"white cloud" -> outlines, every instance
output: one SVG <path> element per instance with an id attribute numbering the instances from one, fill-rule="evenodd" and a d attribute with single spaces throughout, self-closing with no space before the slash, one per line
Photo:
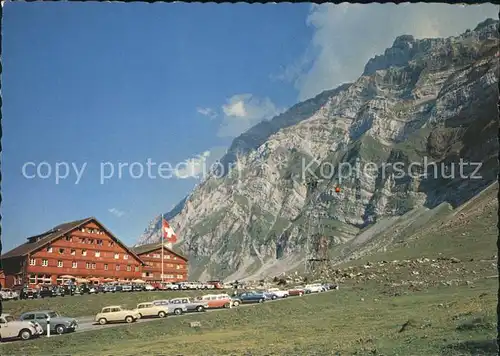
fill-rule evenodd
<path id="1" fill-rule="evenodd" d="M 443 4 L 370 4 L 366 5 L 342 3 L 338 5 L 329 4 L 313 5 L 306 22 L 314 31 L 310 45 L 303 57 L 283 69 L 281 74 L 272 77 L 293 82 L 298 92 L 298 99 L 301 101 L 314 96 L 325 90 L 334 88 L 343 83 L 354 80 L 361 75 L 367 61 L 376 54 L 382 54 L 386 48 L 391 46 L 396 37 L 405 34 L 410 34 L 417 38 L 434 37 L 446 37 L 462 33 L 468 28 L 472 29 L 480 22 L 489 17 L 497 18 L 498 6 L 491 4 L 472 5 L 468 6 Z"/>
<path id="2" fill-rule="evenodd" d="M 207 175 L 210 171 L 211 166 L 217 161 L 226 153 L 227 149 L 226 147 L 212 147 L 211 149 L 204 152 L 186 160 L 180 163 L 175 167 L 174 172 L 175 176 L 180 179 L 184 179 L 193 178 L 198 179 L 202 178 Z"/>
<path id="3" fill-rule="evenodd" d="M 247 116 L 247 111 L 246 113 L 244 99 L 239 97 L 233 97 L 230 101 L 230 103 L 222 106 L 223 112 L 224 110 L 225 115 L 231 117 L 231 116 L 238 117 L 243 117 Z"/>
<path id="4" fill-rule="evenodd" d="M 215 118 L 218 116 L 216 112 L 213 109 L 209 108 L 197 108 L 197 112 L 201 114 L 202 115 L 206 116 L 210 118 Z"/>
<path id="5" fill-rule="evenodd" d="M 270 119 L 283 111 L 277 108 L 273 102 L 268 98 L 261 99 L 250 94 L 239 94 L 233 96 L 227 100 L 227 104 L 222 106 L 222 110 L 225 114 L 220 128 L 218 134 L 219 137 L 235 137 L 242 133 L 261 121 Z"/>
<path id="6" fill-rule="evenodd" d="M 210 151 L 206 151 L 194 157 L 190 158 L 176 165 L 174 172 L 175 176 L 180 179 L 194 178 L 198 178 L 202 174 L 206 168 L 206 160 L 210 155 Z"/>
<path id="7" fill-rule="evenodd" d="M 115 208 L 112 208 L 108 209 L 108 212 L 112 213 L 114 215 L 119 218 L 123 216 L 124 214 L 125 216 L 125 212 L 117 209 Z"/>

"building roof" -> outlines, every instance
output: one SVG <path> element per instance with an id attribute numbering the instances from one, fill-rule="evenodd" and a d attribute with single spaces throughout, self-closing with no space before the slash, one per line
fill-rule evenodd
<path id="1" fill-rule="evenodd" d="M 150 252 L 160 249 L 162 245 L 159 241 L 156 243 L 146 244 L 132 247 L 132 249 L 137 255 L 141 255 Z M 165 246 L 164 245 L 165 250 L 166 250 L 176 255 L 182 259 L 188 262 L 188 258 L 179 250 L 175 248 L 169 248 Z"/>
<path id="2" fill-rule="evenodd" d="M 68 222 L 58 225 L 51 229 L 41 234 L 29 237 L 27 242 L 9 251 L 1 256 L 1 259 L 4 259 L 14 257 L 22 257 L 28 254 L 36 251 L 42 248 L 68 233 L 91 221 L 95 222 L 103 228 L 109 235 L 112 239 L 128 252 L 136 259 L 143 264 L 145 264 L 136 253 L 124 244 L 115 236 L 101 223 L 94 217 L 89 217 L 84 219 Z"/>

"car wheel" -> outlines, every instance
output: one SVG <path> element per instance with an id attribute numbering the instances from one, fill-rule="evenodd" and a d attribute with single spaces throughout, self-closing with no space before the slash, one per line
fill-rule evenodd
<path id="1" fill-rule="evenodd" d="M 31 331 L 27 330 L 28 329 L 24 329 L 20 331 L 19 336 L 22 340 L 28 340 L 30 339 L 32 335 Z"/>
<path id="2" fill-rule="evenodd" d="M 260 298 L 262 299 L 258 299 L 260 300 L 257 302 L 262 303 L 264 302 L 264 299 Z"/>
<path id="3" fill-rule="evenodd" d="M 182 309 L 175 309 L 174 312 L 175 315 L 181 315 L 182 313 Z"/>
<path id="4" fill-rule="evenodd" d="M 66 329 L 65 326 L 61 325 L 57 325 L 55 329 L 56 333 L 60 335 L 65 333 Z"/>
<path id="5" fill-rule="evenodd" d="M 272 300 L 276 300 L 277 298 L 277 296 L 273 295 L 272 298 Z"/>
<path id="6" fill-rule="evenodd" d="M 233 303 L 233 307 L 234 306 L 236 307 L 240 305 L 240 302 L 238 301 L 234 301 Z"/>
<path id="7" fill-rule="evenodd" d="M 127 316 L 125 319 L 126 322 L 128 323 L 132 323 L 134 320 L 135 319 L 131 316 Z"/>
<path id="8" fill-rule="evenodd" d="M 107 322 L 108 321 L 104 318 L 100 318 L 98 321 L 99 324 L 101 325 L 105 325 Z"/>
<path id="9" fill-rule="evenodd" d="M 166 313 L 164 311 L 160 311 L 158 314 L 159 317 L 162 318 L 166 317 Z"/>
<path id="10" fill-rule="evenodd" d="M 229 308 L 230 307 L 230 303 L 226 303 L 226 305 L 225 303 L 223 307 L 225 308 Z"/>
<path id="11" fill-rule="evenodd" d="M 206 309 L 202 306 L 199 306 L 195 309 L 199 312 L 204 312 L 205 310 Z"/>

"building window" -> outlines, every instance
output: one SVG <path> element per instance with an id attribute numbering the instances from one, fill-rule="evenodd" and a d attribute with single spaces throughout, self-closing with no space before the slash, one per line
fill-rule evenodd
<path id="1" fill-rule="evenodd" d="M 42 262 L 42 266 L 48 266 L 48 260 L 47 259 L 43 259 Z"/>
<path id="2" fill-rule="evenodd" d="M 123 257 L 126 261 L 129 257 L 126 253 Z"/>
<path id="3" fill-rule="evenodd" d="M 92 269 L 96 269 L 96 263 L 92 263 L 91 267 Z"/>
<path id="4" fill-rule="evenodd" d="M 120 265 L 117 264 L 116 266 L 116 270 L 119 271 L 120 269 Z"/>
<path id="5" fill-rule="evenodd" d="M 100 257 L 100 251 L 95 251 L 95 257 Z"/>
<path id="6" fill-rule="evenodd" d="M 177 277 L 177 279 L 181 279 L 184 277 L 182 275 L 178 274 Z"/>
<path id="7" fill-rule="evenodd" d="M 90 239 L 89 242 L 89 244 L 94 244 L 94 239 Z"/>
<path id="8" fill-rule="evenodd" d="M 119 254 L 117 253 L 115 253 L 114 256 L 115 259 L 119 259 Z"/>
<path id="9" fill-rule="evenodd" d="M 62 260 L 58 260 L 58 265 L 56 266 L 60 267 L 63 267 L 63 261 Z"/>
<path id="10" fill-rule="evenodd" d="M 76 255 L 76 250 L 75 249 L 71 249 L 71 255 L 74 255 L 72 256 Z"/>
<path id="11" fill-rule="evenodd" d="M 180 269 L 180 265 L 176 265 L 176 269 Z"/>
<path id="12" fill-rule="evenodd" d="M 88 261 L 86 264 L 86 269 L 90 269 L 91 265 L 90 261 L 89 263 Z"/>
<path id="13" fill-rule="evenodd" d="M 113 241 L 109 241 L 109 246 L 112 246 L 110 247 L 114 246 L 114 242 Z"/>
<path id="14" fill-rule="evenodd" d="M 72 237 L 71 236 L 67 236 L 65 237 L 66 241 L 72 242 L 70 241 L 72 241 Z"/>
<path id="15" fill-rule="evenodd" d="M 36 264 L 36 259 L 30 259 L 29 265 L 30 264 L 31 266 L 35 266 Z"/>
<path id="16" fill-rule="evenodd" d="M 170 255 L 166 255 L 166 257 L 165 255 L 166 259 L 170 259 L 171 258 Z"/>
<path id="17" fill-rule="evenodd" d="M 78 263 L 75 261 L 73 261 L 72 264 L 72 268 L 77 268 L 78 267 Z"/>
<path id="18" fill-rule="evenodd" d="M 108 270 L 108 264 L 104 264 L 104 270 Z"/>
<path id="19" fill-rule="evenodd" d="M 36 276 L 32 274 L 29 276 L 29 283 L 32 284 L 36 284 Z"/>
<path id="20" fill-rule="evenodd" d="M 47 252 L 52 253 L 53 249 L 51 246 L 48 246 L 47 248 Z"/>
<path id="21" fill-rule="evenodd" d="M 131 266 L 129 265 L 127 265 L 127 271 L 131 271 Z"/>
<path id="22" fill-rule="evenodd" d="M 142 275 L 142 277 L 146 277 L 147 276 L 146 272 L 143 272 Z"/>
<path id="23" fill-rule="evenodd" d="M 177 258 L 178 257 L 174 256 L 174 260 L 177 260 Z"/>
<path id="24" fill-rule="evenodd" d="M 97 244 L 102 246 L 103 244 L 103 240 L 99 240 L 101 239 L 97 240 Z"/>
<path id="25" fill-rule="evenodd" d="M 64 254 L 64 250 L 65 252 L 64 248 L 60 248 L 59 251 L 60 254 Z"/>
<path id="26" fill-rule="evenodd" d="M 139 266 L 135 266 L 135 272 L 138 272 L 139 270 Z"/>
<path id="27" fill-rule="evenodd" d="M 87 250 L 86 249 L 82 249 L 82 255 L 85 256 L 87 255 Z"/>

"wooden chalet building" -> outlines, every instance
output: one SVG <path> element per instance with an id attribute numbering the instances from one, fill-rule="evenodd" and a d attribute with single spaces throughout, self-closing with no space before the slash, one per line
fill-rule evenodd
<path id="1" fill-rule="evenodd" d="M 5 281 L 6 283 L 5 279 L 5 275 L 3 271 L 4 270 L 0 270 L 0 284 L 1 288 L 6 288 Z"/>
<path id="2" fill-rule="evenodd" d="M 153 243 L 134 247 L 132 249 L 140 258 L 145 263 L 142 274 L 141 279 L 151 283 L 157 283 L 162 281 L 161 274 L 162 270 L 161 265 L 161 253 L 162 243 Z M 187 281 L 188 275 L 188 259 L 181 253 L 165 246 L 163 246 L 164 252 L 163 264 L 164 282 L 178 282 Z"/>
<path id="3" fill-rule="evenodd" d="M 96 283 L 111 281 L 130 281 L 141 278 L 144 262 L 108 230 L 94 216 L 89 218 L 61 224 L 39 235 L 29 237 L 27 242 L 2 255 L 2 263 L 5 276 L 5 287 L 22 284 L 33 286 L 40 284 L 61 284 L 70 280 L 74 282 L 85 281 Z"/>

